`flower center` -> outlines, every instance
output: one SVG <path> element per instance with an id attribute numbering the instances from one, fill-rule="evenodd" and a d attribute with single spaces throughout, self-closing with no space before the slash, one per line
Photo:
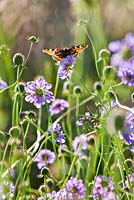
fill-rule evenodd
<path id="1" fill-rule="evenodd" d="M 123 53 L 123 58 L 125 59 L 129 59 L 131 57 L 131 53 L 129 49 L 125 49 Z"/>
<path id="2" fill-rule="evenodd" d="M 75 187 L 74 186 L 71 190 L 72 193 L 77 193 L 78 191 L 79 190 Z"/>
<path id="3" fill-rule="evenodd" d="M 42 96 L 43 94 L 43 90 L 41 88 L 37 88 L 39 89 L 36 89 L 36 93 L 38 96 Z"/>
<path id="4" fill-rule="evenodd" d="M 131 74 L 126 74 L 125 78 L 127 79 L 125 80 L 129 80 L 128 81 L 132 79 L 133 78 Z"/>
<path id="5" fill-rule="evenodd" d="M 43 158 L 44 161 L 47 161 L 48 159 L 48 155 L 44 155 Z"/>

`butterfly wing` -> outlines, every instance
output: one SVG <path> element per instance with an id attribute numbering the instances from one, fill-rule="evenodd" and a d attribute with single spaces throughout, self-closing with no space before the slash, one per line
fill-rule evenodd
<path id="1" fill-rule="evenodd" d="M 46 48 L 42 50 L 44 54 L 45 53 L 46 53 L 52 56 L 53 58 L 54 59 L 58 61 L 60 61 L 64 58 L 65 58 L 69 55 L 71 55 L 75 57 L 78 57 L 76 56 L 84 50 L 84 49 L 88 47 L 88 45 L 78 45 L 80 46 L 75 46 L 70 48 L 66 48 L 62 49 L 58 48 L 54 49 L 50 49 Z"/>
<path id="2" fill-rule="evenodd" d="M 63 50 L 59 48 L 53 49 L 44 48 L 42 51 L 44 52 L 42 53 L 46 53 L 52 56 L 53 58 L 54 59 L 58 61 L 62 60 L 63 58 L 62 59 L 61 54 Z"/>
<path id="3" fill-rule="evenodd" d="M 79 53 L 80 53 L 86 48 L 88 48 L 88 45 L 77 45 L 79 46 L 75 46 L 71 48 L 70 49 L 70 54 L 74 56 L 75 57 L 77 57 Z"/>

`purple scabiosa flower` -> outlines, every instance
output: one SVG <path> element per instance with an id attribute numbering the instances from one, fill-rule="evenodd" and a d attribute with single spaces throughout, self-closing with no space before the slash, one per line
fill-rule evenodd
<path id="1" fill-rule="evenodd" d="M 131 65 L 130 67 L 126 67 L 122 68 L 121 67 L 118 69 L 117 76 L 121 79 L 124 84 L 130 86 L 134 86 L 134 70 L 132 67 L 131 69 Z"/>
<path id="2" fill-rule="evenodd" d="M 132 51 L 134 51 L 134 34 L 132 33 L 127 33 L 125 37 L 125 42 L 128 48 Z"/>
<path id="3" fill-rule="evenodd" d="M 101 176 L 97 176 L 95 180 L 94 186 L 93 189 L 91 196 L 91 197 L 99 199 L 100 198 L 104 200 L 115 200 L 117 199 L 114 191 L 114 187 L 112 182 L 110 178 L 108 177 Z"/>
<path id="4" fill-rule="evenodd" d="M 134 110 L 133 108 L 133 112 L 129 112 L 131 111 L 127 112 L 127 114 L 125 120 L 125 126 L 131 128 L 129 129 L 133 129 L 134 127 Z"/>
<path id="5" fill-rule="evenodd" d="M 61 60 L 58 72 L 58 77 L 62 79 L 62 80 L 67 79 L 72 75 L 74 67 L 75 59 L 75 57 L 71 55 L 68 55 L 67 57 Z"/>
<path id="6" fill-rule="evenodd" d="M 54 134 L 54 142 L 56 143 L 60 143 L 58 144 L 63 145 L 65 142 L 65 135 L 61 129 L 61 128 L 60 124 L 53 124 L 53 126 L 49 126 L 51 127 L 47 130 L 48 134 L 52 134 L 50 133 Z"/>
<path id="7" fill-rule="evenodd" d="M 58 144 L 63 145 L 65 142 L 65 136 L 62 130 L 61 131 L 61 127 L 60 124 L 57 124 L 53 126 L 53 130 L 56 135 L 55 140 L 55 142 L 60 143 Z"/>
<path id="8" fill-rule="evenodd" d="M 130 33 L 127 33 L 125 37 L 126 38 L 120 41 L 119 40 L 111 42 L 110 42 L 108 47 L 112 54 L 111 56 L 110 63 L 113 66 L 117 66 L 115 67 L 120 68 L 122 69 L 127 66 L 128 66 L 128 63 L 130 66 L 130 61 L 133 57 L 134 53 L 134 34 Z M 131 65 L 130 68 L 131 70 Z"/>
<path id="9" fill-rule="evenodd" d="M 47 149 L 42 149 L 37 156 L 34 161 L 37 162 L 37 166 L 39 169 L 43 169 L 42 168 L 47 166 L 51 164 L 56 160 L 56 156 L 55 156 L 54 152 L 51 151 Z"/>
<path id="10" fill-rule="evenodd" d="M 1 79 L 0 80 L 0 90 L 1 90 L 7 87 L 8 86 L 6 82 Z"/>
<path id="11" fill-rule="evenodd" d="M 64 188 L 60 190 L 56 192 L 57 191 L 52 191 L 51 196 L 50 196 L 52 200 L 68 200 L 67 196 L 67 192 L 65 188 Z"/>
<path id="12" fill-rule="evenodd" d="M 123 131 L 122 135 L 124 139 L 126 144 L 130 146 L 130 149 L 133 153 L 134 151 L 134 129 L 129 129 L 125 128 L 124 133 Z"/>
<path id="13" fill-rule="evenodd" d="M 111 52 L 116 53 L 120 51 L 122 47 L 122 42 L 119 40 L 111 42 L 110 42 L 108 46 L 108 48 Z"/>
<path id="14" fill-rule="evenodd" d="M 83 183 L 82 179 L 78 179 L 73 177 L 71 177 L 66 183 L 65 187 L 62 189 L 56 192 L 57 191 L 53 191 L 51 194 L 51 198 L 54 200 L 75 200 L 82 199 L 84 198 L 86 194 L 85 191 L 86 189 Z"/>
<path id="15" fill-rule="evenodd" d="M 59 114 L 61 112 L 65 110 L 65 108 L 69 107 L 69 103 L 66 101 L 62 99 L 55 99 L 55 100 L 49 108 L 50 113 L 53 115 Z"/>
<path id="16" fill-rule="evenodd" d="M 82 156 L 83 154 L 83 150 L 86 150 L 88 148 L 87 137 L 85 134 L 82 134 L 82 135 L 75 137 L 72 143 L 73 149 L 75 153 L 79 156 Z"/>
<path id="17" fill-rule="evenodd" d="M 66 183 L 65 188 L 67 192 L 67 196 L 68 198 L 66 199 L 72 200 L 81 199 L 85 197 L 86 193 L 85 194 L 86 189 L 85 187 L 82 179 L 78 179 L 74 177 L 71 177 Z"/>
<path id="18" fill-rule="evenodd" d="M 79 126 L 83 126 L 84 122 L 86 121 L 90 121 L 91 119 L 90 113 L 89 112 L 85 112 L 84 116 L 80 118 L 80 119 L 76 121 L 76 125 Z"/>
<path id="19" fill-rule="evenodd" d="M 40 77 L 35 81 L 31 81 L 26 83 L 25 89 L 26 95 L 25 100 L 28 102 L 33 103 L 36 108 L 40 108 L 41 106 L 45 104 L 45 102 L 50 103 L 52 101 L 54 101 L 54 97 L 52 92 L 50 91 L 49 91 L 52 87 L 52 85 L 47 83 L 43 77 L 42 76 Z"/>

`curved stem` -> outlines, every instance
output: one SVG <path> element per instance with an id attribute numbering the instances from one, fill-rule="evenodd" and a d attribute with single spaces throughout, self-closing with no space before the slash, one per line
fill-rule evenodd
<path id="1" fill-rule="evenodd" d="M 89 39 L 92 46 L 95 60 L 95 64 L 97 73 L 99 78 L 100 78 L 100 75 L 97 63 L 97 56 L 96 52 L 95 47 L 91 38 L 86 28 L 84 27 L 83 26 L 84 31 L 86 34 L 88 38 Z"/>

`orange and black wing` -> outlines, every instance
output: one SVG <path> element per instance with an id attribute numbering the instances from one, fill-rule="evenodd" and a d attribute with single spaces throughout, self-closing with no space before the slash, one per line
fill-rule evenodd
<path id="1" fill-rule="evenodd" d="M 50 49 L 46 48 L 42 50 L 44 54 L 45 53 L 46 53 L 52 56 L 53 58 L 54 59 L 58 61 L 60 61 L 65 58 L 69 55 L 71 55 L 75 57 L 80 53 L 86 48 L 89 46 L 87 45 L 78 45 L 80 46 L 76 46 L 69 48 L 60 49 L 58 48 L 54 49 Z"/>

